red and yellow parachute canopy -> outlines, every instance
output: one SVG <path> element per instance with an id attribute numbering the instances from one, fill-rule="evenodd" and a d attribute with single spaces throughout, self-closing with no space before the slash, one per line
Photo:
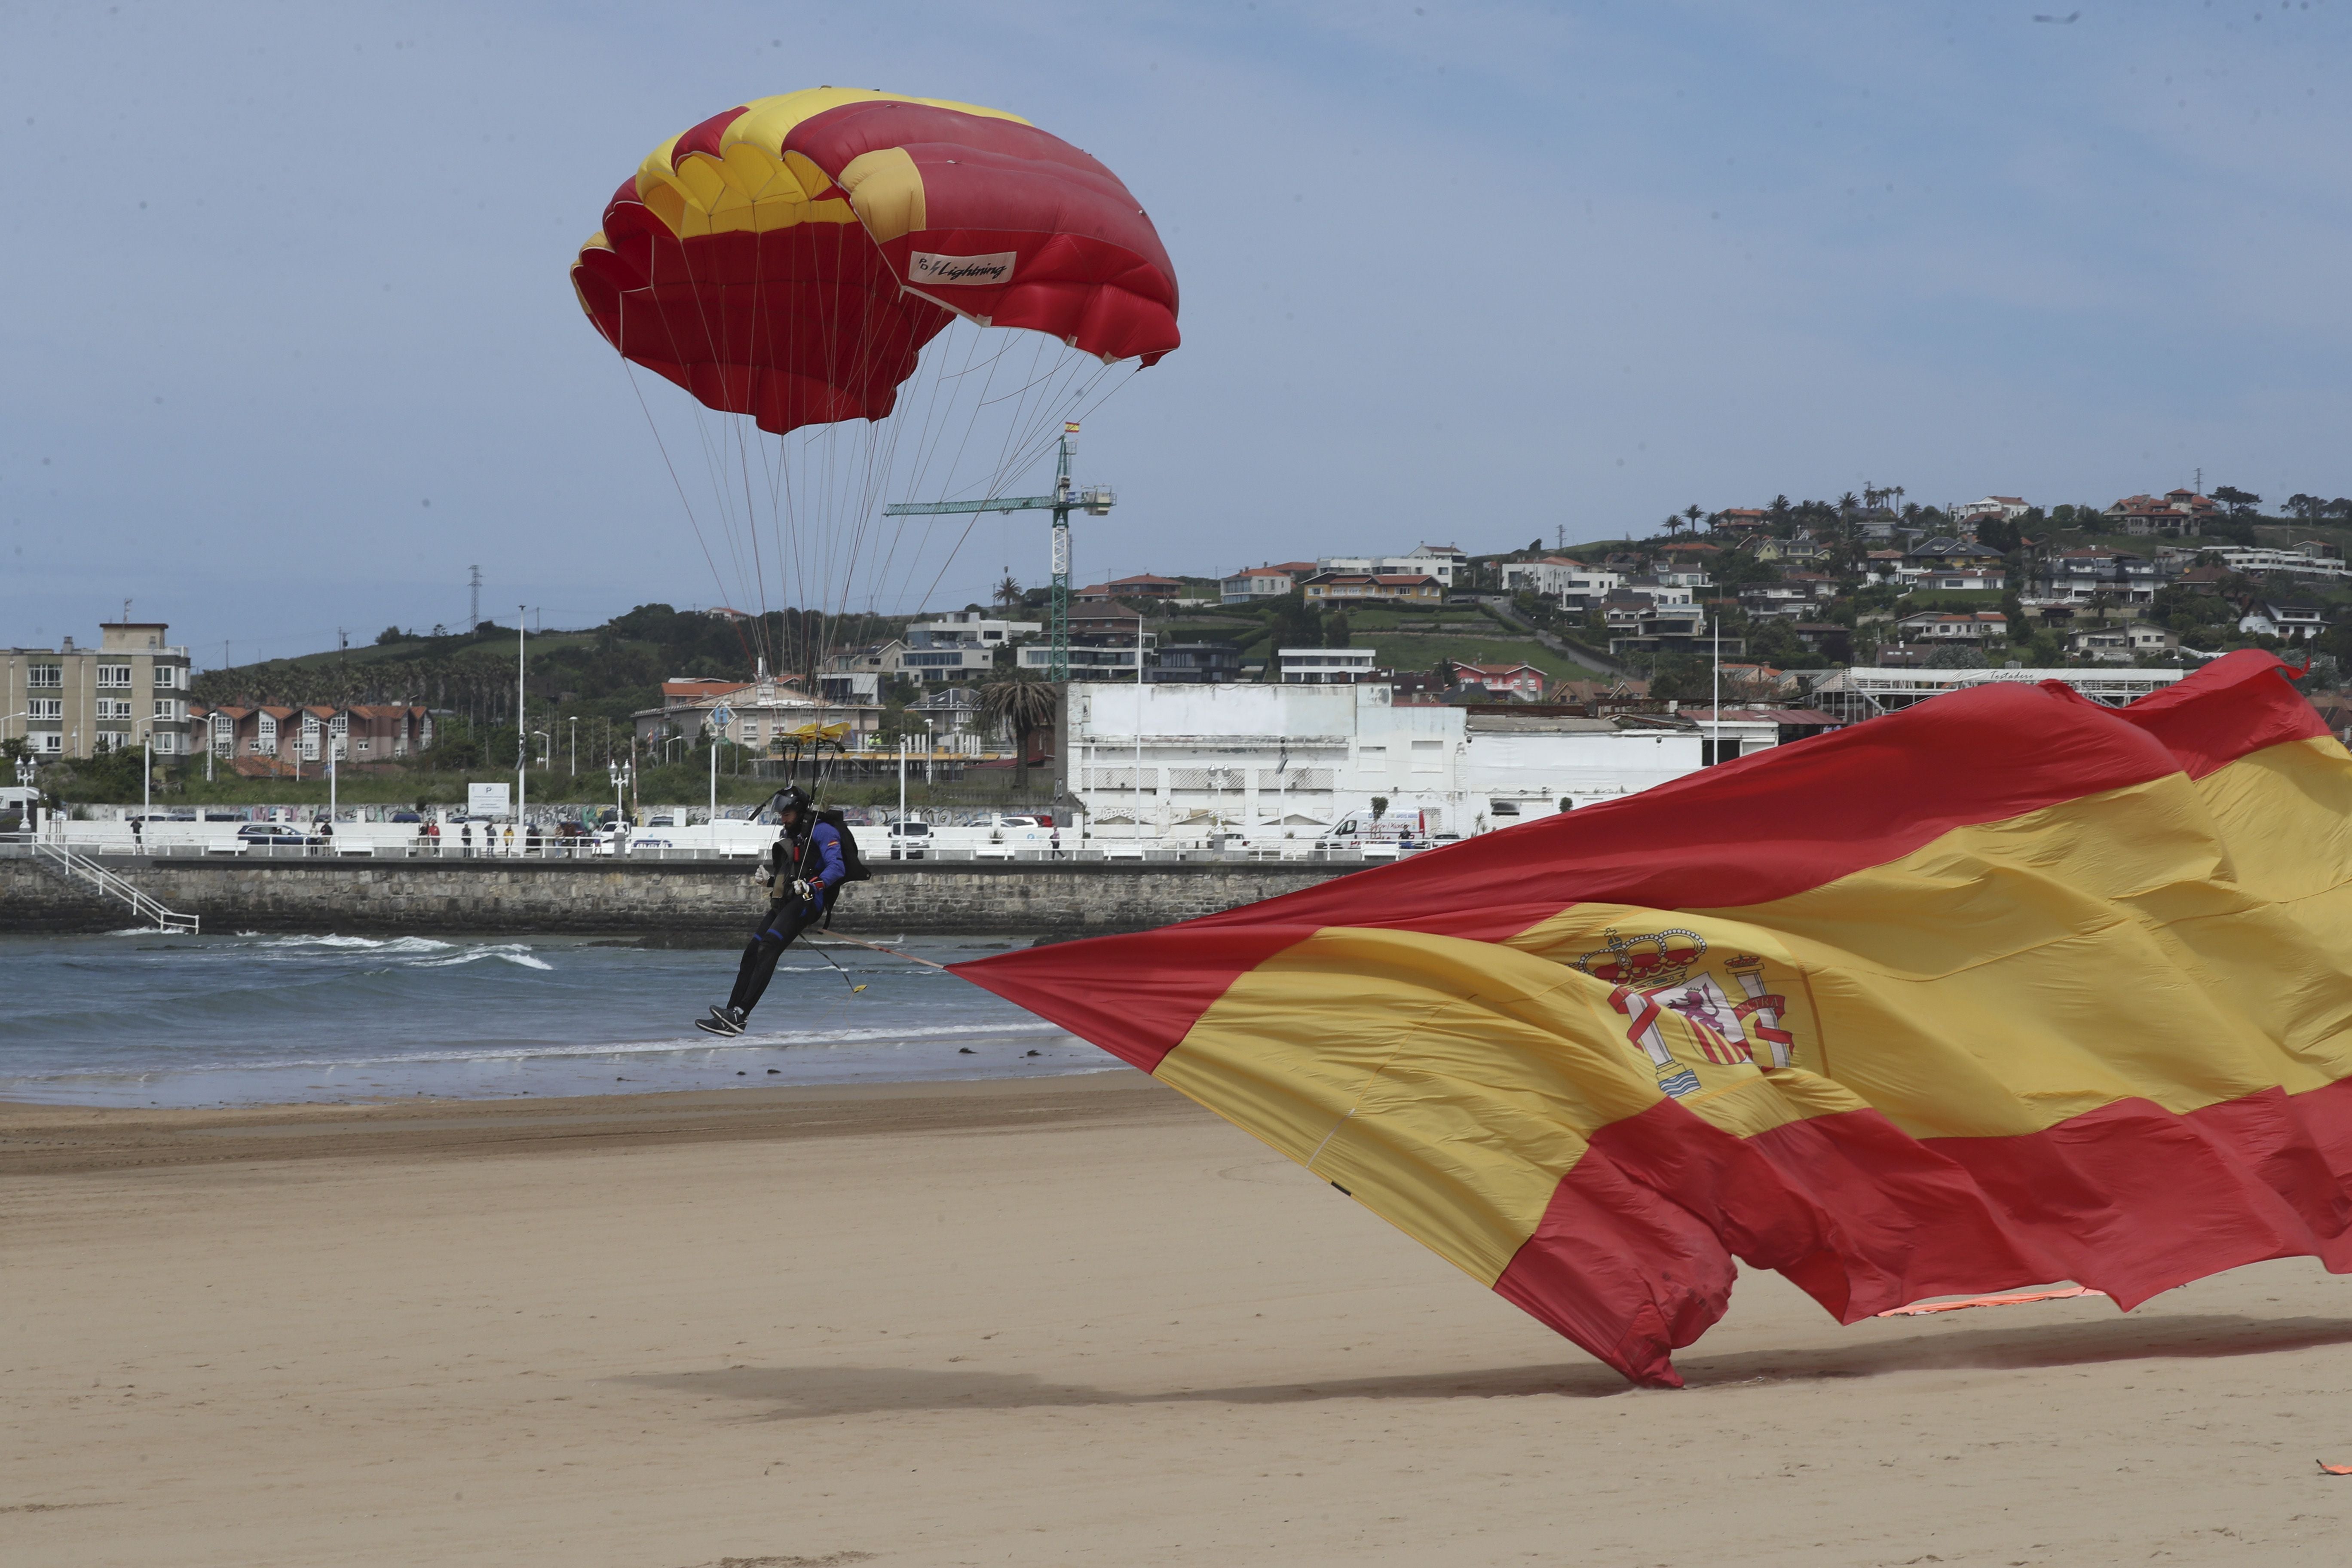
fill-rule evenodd
<path id="1" fill-rule="evenodd" d="M 767 431 L 889 415 L 925 344 L 959 314 L 980 324 L 1035 330 L 1107 362 L 1136 358 L 1148 366 L 1179 344 L 1173 269 L 1151 222 L 1118 178 L 1094 158 L 1014 116 L 975 105 L 823 87 L 732 107 L 659 145 L 615 194 L 572 270 L 583 310 L 624 357 L 675 382 L 713 409 L 751 416 Z"/>

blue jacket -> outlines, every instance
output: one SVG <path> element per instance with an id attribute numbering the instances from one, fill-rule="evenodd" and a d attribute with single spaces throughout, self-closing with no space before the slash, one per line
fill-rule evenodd
<path id="1" fill-rule="evenodd" d="M 772 861 L 783 883 L 794 879 L 806 879 L 820 902 L 838 889 L 846 876 L 839 830 L 825 823 L 815 824 L 807 841 L 796 841 L 789 837 L 781 838 L 775 846 Z M 780 884 L 776 896 L 788 897 L 788 888 Z"/>
<path id="2" fill-rule="evenodd" d="M 819 822 L 813 829 L 809 842 L 816 853 L 819 864 L 814 875 L 803 874 L 820 898 L 838 889 L 845 876 L 845 867 L 840 842 L 840 831 L 829 824 Z M 808 857 L 803 852 L 803 864 L 805 868 Z"/>

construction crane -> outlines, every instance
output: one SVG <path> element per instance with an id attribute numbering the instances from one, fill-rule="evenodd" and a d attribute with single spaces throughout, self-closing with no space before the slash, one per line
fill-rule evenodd
<path id="1" fill-rule="evenodd" d="M 1082 510 L 1088 516 L 1107 516 L 1116 503 L 1116 492 L 1106 487 L 1074 489 L 1070 470 L 1079 424 L 1068 422 L 1060 438 L 1055 492 L 1045 496 L 993 499 L 981 502 L 959 501 L 887 504 L 885 516 L 960 515 L 1045 510 L 1053 512 L 1048 679 L 1064 682 L 1069 676 L 1068 599 L 1071 560 L 1070 513 Z"/>

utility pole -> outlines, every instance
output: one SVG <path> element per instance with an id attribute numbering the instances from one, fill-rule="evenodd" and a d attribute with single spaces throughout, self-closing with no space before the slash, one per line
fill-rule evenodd
<path id="1" fill-rule="evenodd" d="M 469 567 L 470 606 L 467 631 L 471 632 L 480 625 L 479 595 L 482 585 L 481 571 L 478 564 Z"/>
<path id="2" fill-rule="evenodd" d="M 1722 760 L 1720 751 L 1721 732 L 1720 651 L 1720 619 L 1717 617 L 1712 621 L 1713 650 L 1712 700 L 1713 736 L 1709 748 L 1708 766 L 1716 765 Z"/>
<path id="3" fill-rule="evenodd" d="M 525 640 L 524 606 L 518 605 L 518 703 L 516 718 L 518 729 L 518 781 L 515 818 L 519 825 L 523 821 L 527 793 L 528 735 L 525 706 L 526 699 L 525 676 L 527 653 Z"/>
<path id="4" fill-rule="evenodd" d="M 1095 517 L 1107 516 L 1116 502 L 1115 491 L 1105 486 L 1074 490 L 1070 472 L 1079 425 L 1066 421 L 1060 441 L 1055 490 L 1048 496 L 996 499 L 980 502 L 893 503 L 883 508 L 885 516 L 959 515 L 1045 510 L 1053 512 L 1052 579 L 1048 635 L 1050 649 L 1047 679 L 1066 682 L 1069 671 L 1068 603 L 1072 556 L 1068 518 L 1075 510 Z"/>

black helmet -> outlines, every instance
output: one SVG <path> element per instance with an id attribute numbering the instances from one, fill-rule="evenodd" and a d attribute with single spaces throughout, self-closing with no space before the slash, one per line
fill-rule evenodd
<path id="1" fill-rule="evenodd" d="M 797 811 L 804 820 L 810 816 L 812 805 L 810 795 L 796 784 L 789 784 L 775 793 L 768 804 L 767 810 L 780 816 L 786 810 Z"/>

